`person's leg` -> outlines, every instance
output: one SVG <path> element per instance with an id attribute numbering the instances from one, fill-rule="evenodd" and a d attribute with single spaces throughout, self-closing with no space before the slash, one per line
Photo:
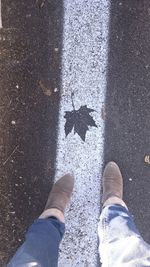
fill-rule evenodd
<path id="1" fill-rule="evenodd" d="M 98 228 L 99 240 L 99 249 L 101 262 L 103 267 L 107 266 L 116 267 L 143 267 L 150 266 L 150 246 L 141 238 L 140 234 L 135 225 L 131 215 L 128 211 L 126 204 L 122 201 L 123 191 L 123 181 L 122 176 L 118 167 L 114 162 L 110 162 L 106 167 L 104 171 L 103 178 L 103 209 L 101 214 Z"/>
<path id="2" fill-rule="evenodd" d="M 56 267 L 58 263 L 58 255 L 59 245 L 63 236 L 65 229 L 65 224 L 64 213 L 66 206 L 70 199 L 72 192 L 74 183 L 74 179 L 69 175 L 65 175 L 65 176 L 61 178 L 58 182 L 56 182 L 51 191 L 44 211 L 39 218 L 33 224 L 29 229 L 26 235 L 26 239 L 24 243 L 18 250 L 12 259 L 8 264 L 7 267 Z"/>
<path id="3" fill-rule="evenodd" d="M 51 218 L 43 219 L 37 219 L 29 229 L 26 235 L 26 239 L 24 243 L 18 250 L 8 265 L 8 267 L 30 267 L 34 266 L 39 267 L 55 267 L 57 266 L 59 245 L 64 233 L 65 229 L 65 225 L 57 219 L 53 217 L 49 217 Z"/>

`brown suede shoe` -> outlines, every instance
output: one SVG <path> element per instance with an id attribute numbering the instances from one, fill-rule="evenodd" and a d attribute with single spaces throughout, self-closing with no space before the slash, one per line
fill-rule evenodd
<path id="1" fill-rule="evenodd" d="M 103 196 L 102 201 L 104 204 L 107 200 L 113 198 L 111 197 L 116 197 L 122 200 L 123 196 L 123 179 L 120 170 L 118 166 L 115 162 L 109 162 L 106 166 L 104 170 L 103 177 Z"/>
<path id="2" fill-rule="evenodd" d="M 46 204 L 45 209 L 46 210 L 53 208 L 57 209 L 64 213 L 66 207 L 69 201 L 70 200 L 74 185 L 74 178 L 69 174 L 67 174 L 61 178 L 54 184 L 50 193 Z"/>

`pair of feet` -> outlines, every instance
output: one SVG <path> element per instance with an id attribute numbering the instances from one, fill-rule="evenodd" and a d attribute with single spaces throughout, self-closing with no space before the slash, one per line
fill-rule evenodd
<path id="1" fill-rule="evenodd" d="M 62 222 L 64 222 L 65 221 L 64 216 L 65 209 L 71 197 L 74 185 L 74 179 L 71 175 L 67 174 L 64 176 L 55 183 L 50 193 L 46 204 L 45 209 L 40 218 L 46 218 L 52 216 L 56 217 L 58 219 Z M 114 204 L 120 204 L 124 206 L 125 206 L 125 204 L 122 199 L 123 195 L 123 179 L 120 170 L 118 166 L 115 162 L 109 162 L 106 166 L 104 170 L 103 177 L 103 196 L 102 200 L 103 206 Z"/>

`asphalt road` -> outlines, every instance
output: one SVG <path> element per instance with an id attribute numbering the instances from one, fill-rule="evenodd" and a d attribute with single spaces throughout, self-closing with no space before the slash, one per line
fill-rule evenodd
<path id="1" fill-rule="evenodd" d="M 93 36 L 89 30 L 88 20 L 81 31 L 84 15 L 84 8 L 80 9 L 76 4 L 77 10 L 73 10 L 74 17 L 68 27 L 72 27 L 72 35 L 66 35 L 65 42 L 63 41 L 64 31 L 63 25 L 64 13 L 63 0 L 51 1 L 15 1 L 11 2 L 6 0 L 2 2 L 2 13 L 3 27 L 0 32 L 0 171 L 0 265 L 4 266 L 16 249 L 22 242 L 26 228 L 41 212 L 54 179 L 56 168 L 58 173 L 65 159 L 67 159 L 66 168 L 71 166 L 69 162 L 71 158 L 64 157 L 65 153 L 78 144 L 80 155 L 91 162 L 85 153 L 89 153 L 96 162 L 93 151 L 90 146 L 103 156 L 105 163 L 110 160 L 115 160 L 119 165 L 124 177 L 124 197 L 129 209 L 133 213 L 137 225 L 145 240 L 150 242 L 150 214 L 149 210 L 150 192 L 149 182 L 150 170 L 150 126 L 149 122 L 150 108 L 150 3 L 146 0 L 110 1 L 109 35 L 108 46 L 107 72 L 98 66 L 99 48 L 98 44 L 94 47 L 90 58 L 94 63 L 86 70 L 85 66 L 90 48 L 90 44 L 80 50 L 81 41 L 92 41 Z M 72 107 L 70 95 L 69 88 L 74 89 L 74 100 L 77 108 L 87 103 L 90 108 L 96 107 L 96 111 L 102 106 L 101 120 L 95 115 L 94 119 L 98 124 L 98 128 L 90 129 L 85 143 L 81 142 L 80 136 L 69 135 L 68 140 L 74 140 L 68 145 L 63 133 L 64 119 L 60 123 L 59 110 L 70 111 Z M 90 196 L 97 180 L 93 180 L 92 172 L 89 164 L 90 180 L 85 184 L 82 176 L 82 184 L 77 177 L 77 187 L 84 196 L 83 201 Z M 100 100 L 99 89 L 100 80 L 96 83 L 95 75 L 99 69 L 102 76 L 107 73 L 107 78 L 105 103 L 97 104 Z M 62 160 L 60 166 L 56 160 L 57 137 L 66 142 L 67 149 L 61 152 L 57 151 L 57 161 Z M 101 126 L 102 120 L 104 125 L 103 137 L 98 141 L 99 149 L 95 145 L 98 131 Z M 71 53 L 64 59 L 64 77 L 61 76 L 62 54 L 70 48 Z M 82 169 L 84 177 L 86 166 L 80 157 L 78 175 Z M 68 95 L 61 97 L 61 84 L 66 85 Z M 92 8 L 96 15 L 96 22 L 99 23 L 98 13 L 103 14 L 98 2 L 99 12 Z M 72 261 L 78 259 L 79 252 L 72 250 Z M 97 89 L 90 92 L 90 87 L 84 92 L 84 85 L 93 86 Z M 95 162 L 94 175 L 99 175 L 98 170 L 99 165 Z M 78 248 L 82 250 L 83 241 L 77 240 Z M 69 231 L 72 225 L 79 226 L 78 217 L 76 222 L 70 223 Z M 89 256 L 80 266 L 88 266 Z M 90 188 L 88 197 L 85 193 L 87 184 Z M 74 248 L 71 239 L 67 249 Z M 103 40 L 102 35 L 100 39 L 94 39 L 95 43 Z M 92 76 L 83 79 L 84 73 Z M 87 236 L 81 235 L 82 240 L 86 240 Z M 84 226 L 84 215 L 80 222 Z M 65 61 L 72 62 L 71 68 Z M 63 42 L 69 44 L 63 49 Z M 76 75 L 82 73 L 80 80 Z M 73 203 L 71 209 L 78 207 Z M 70 3 L 66 7 L 71 11 Z M 91 211 L 93 207 L 91 202 L 89 206 Z M 63 253 L 61 252 L 61 259 L 63 263 Z M 80 68 L 80 61 L 81 57 L 83 61 Z M 78 50 L 71 49 L 74 45 Z M 74 33 L 74 27 L 79 31 Z M 75 70 L 74 76 L 70 73 Z M 94 36 L 100 36 L 99 32 Z M 102 166 L 103 159 L 100 158 Z M 100 140 L 104 140 L 104 145 Z M 74 158 L 74 153 L 70 155 Z M 71 60 L 75 57 L 76 61 Z M 75 236 L 79 239 L 80 235 Z"/>
<path id="2" fill-rule="evenodd" d="M 2 1 L 2 17 L 3 27 L 0 31 L 0 90 L 1 94 L 0 103 L 0 211 L 0 266 L 4 266 L 4 264 L 8 259 L 12 255 L 23 238 L 24 232 L 34 218 L 40 215 L 45 203 L 47 196 L 52 184 L 54 175 L 57 134 L 57 124 L 59 105 L 60 73 L 60 63 L 62 27 L 61 21 L 63 10 L 62 1 L 57 1 L 45 2 L 43 7 L 39 8 L 42 2 L 30 1 L 7 1 Z"/>
<path id="3" fill-rule="evenodd" d="M 109 45 L 108 68 L 107 84 L 106 103 L 106 109 L 107 117 L 105 125 L 105 137 L 104 158 L 106 163 L 109 160 L 114 160 L 119 164 L 124 176 L 124 196 L 130 210 L 133 214 L 138 227 L 144 238 L 150 242 L 150 213 L 149 209 L 150 195 L 150 188 L 149 184 L 150 174 L 150 164 L 145 162 L 145 156 L 150 154 L 150 126 L 149 122 L 150 114 L 150 42 L 150 5 L 149 1 L 111 1 L 110 26 Z"/>

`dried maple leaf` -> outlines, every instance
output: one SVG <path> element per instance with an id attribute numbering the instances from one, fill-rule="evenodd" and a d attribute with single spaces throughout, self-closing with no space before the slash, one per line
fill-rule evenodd
<path id="1" fill-rule="evenodd" d="M 85 141 L 85 138 L 87 130 L 89 130 L 89 127 L 87 126 L 92 126 L 97 127 L 97 126 L 94 120 L 90 114 L 89 113 L 96 111 L 94 110 L 89 108 L 88 109 L 86 105 L 85 106 L 81 106 L 79 110 L 67 111 L 65 114 L 64 118 L 66 119 L 65 129 L 66 137 L 72 130 L 74 126 L 74 134 L 76 133 L 80 136 L 83 141 Z"/>

